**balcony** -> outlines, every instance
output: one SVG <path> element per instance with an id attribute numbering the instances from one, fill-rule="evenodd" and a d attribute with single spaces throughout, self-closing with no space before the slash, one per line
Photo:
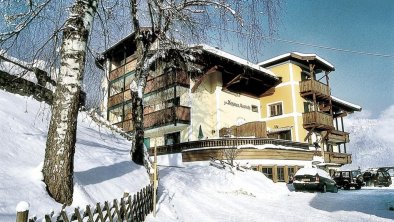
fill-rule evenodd
<path id="1" fill-rule="evenodd" d="M 193 141 L 157 147 L 157 154 L 160 155 L 183 152 L 188 151 L 189 152 L 197 148 L 202 148 L 208 152 L 210 152 L 213 150 L 220 151 L 220 149 L 225 148 L 241 146 L 246 146 L 250 145 L 252 150 L 257 152 L 265 150 L 263 149 L 259 150 L 251 147 L 261 145 L 283 146 L 297 148 L 301 149 L 293 152 L 292 159 L 296 159 L 300 160 L 299 155 L 296 153 L 302 152 L 301 156 L 306 153 L 307 157 L 306 158 L 302 157 L 301 159 L 311 159 L 314 153 L 309 151 L 309 144 L 305 143 L 295 142 L 287 140 L 276 139 L 270 138 L 221 138 L 219 139 L 212 139 Z M 276 154 L 274 155 L 269 155 L 267 158 L 271 159 L 276 158 L 280 159 L 284 156 L 280 154 Z M 256 159 L 256 155 L 250 155 L 245 159 Z M 209 154 L 204 156 L 206 158 L 201 160 L 207 160 L 211 159 Z M 151 148 L 150 152 L 151 156 L 153 154 L 153 150 Z M 284 149 L 283 152 L 289 151 L 290 150 Z M 277 149 L 281 151 L 281 148 Z"/>
<path id="2" fill-rule="evenodd" d="M 134 70 L 135 70 L 136 66 L 137 60 L 133 60 L 112 70 L 109 74 L 109 80 L 111 81 L 125 74 Z"/>
<path id="3" fill-rule="evenodd" d="M 185 72 L 179 72 L 175 73 L 170 73 L 164 74 L 148 80 L 146 84 L 145 90 L 144 92 L 145 94 L 150 93 L 169 86 L 176 84 L 185 86 L 189 86 L 190 84 L 190 80 Z"/>
<path id="4" fill-rule="evenodd" d="M 321 112 L 313 111 L 311 112 L 304 113 L 302 114 L 303 120 L 303 127 L 307 130 L 315 129 L 316 130 L 329 130 L 334 129 L 333 124 L 333 117 L 329 114 L 328 114 Z"/>
<path id="5" fill-rule="evenodd" d="M 164 109 L 149 113 L 144 114 L 144 128 L 149 129 L 175 123 L 183 123 L 190 124 L 190 107 L 178 106 L 180 107 L 173 107 Z M 126 120 L 122 122 L 115 124 L 117 126 L 121 128 L 125 131 L 128 132 L 133 130 L 133 123 L 131 119 L 131 114 L 126 116 Z M 175 111 L 175 116 L 174 114 Z"/>
<path id="6" fill-rule="evenodd" d="M 108 103 L 108 107 L 111 107 L 120 103 L 124 101 L 124 93 L 122 92 L 120 93 L 119 93 L 110 97 L 109 96 Z"/>
<path id="7" fill-rule="evenodd" d="M 336 130 L 332 130 L 329 134 L 327 138 L 329 143 L 348 143 L 350 141 L 349 138 L 349 134 L 348 132 L 344 132 Z M 327 131 L 322 133 L 323 138 L 326 137 L 326 136 L 329 131 Z"/>
<path id="8" fill-rule="evenodd" d="M 344 165 L 342 164 L 348 164 L 352 163 L 352 158 L 351 154 L 343 153 L 329 152 L 325 152 L 324 155 L 324 159 L 326 163 L 332 163 Z"/>
<path id="9" fill-rule="evenodd" d="M 330 90 L 328 86 L 318 81 L 314 80 L 305 80 L 300 82 L 300 93 L 303 97 L 311 99 L 313 95 L 314 94 L 315 94 L 317 98 L 325 99 L 329 99 L 330 97 Z"/>
<path id="10" fill-rule="evenodd" d="M 173 123 L 185 123 L 189 124 L 190 122 L 190 107 L 178 106 L 176 107 L 172 107 L 150 113 L 144 115 L 144 128 L 147 129 L 161 126 Z"/>

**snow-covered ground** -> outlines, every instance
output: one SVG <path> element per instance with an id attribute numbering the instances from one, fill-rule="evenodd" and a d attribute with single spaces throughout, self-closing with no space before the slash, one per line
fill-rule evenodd
<path id="1" fill-rule="evenodd" d="M 232 173 L 228 169 L 222 170 L 211 166 L 197 165 L 183 166 L 176 155 L 170 155 L 168 159 L 168 165 L 177 162 L 182 167 L 160 167 L 160 174 L 157 211 L 156 217 L 149 215 L 146 221 L 184 221 L 188 222 L 213 221 L 345 221 L 394 221 L 394 211 L 387 210 L 394 205 L 394 187 L 384 188 L 364 188 L 360 190 L 340 191 L 336 193 L 303 193 L 294 192 L 292 186 L 281 183 L 274 183 L 259 172 L 249 171 Z M 46 193 L 44 185 L 41 181 L 41 163 L 43 162 L 46 136 L 50 113 L 49 108 L 45 103 L 40 103 L 30 98 L 14 95 L 0 90 L 0 221 L 15 221 L 15 209 L 19 201 L 26 201 L 30 203 L 30 216 L 36 215 L 40 217 L 52 210 L 59 210 L 61 205 L 53 201 Z M 125 190 L 136 192 L 149 183 L 145 168 L 131 164 L 129 154 L 130 142 L 109 130 L 94 123 L 86 113 L 82 112 L 79 117 L 75 162 L 75 178 L 74 207 L 120 197 Z M 387 162 L 368 162 L 372 164 L 387 164 Z M 369 146 L 369 153 L 374 153 L 374 147 Z M 352 141 L 356 141 L 363 136 L 355 136 Z M 363 161 L 375 161 L 367 158 Z"/>
<path id="2" fill-rule="evenodd" d="M 209 221 L 237 222 L 242 221 L 297 221 L 301 222 L 308 221 L 342 222 L 357 221 L 394 221 L 394 211 L 388 211 L 390 205 L 394 204 L 394 187 L 384 188 L 367 188 L 359 190 L 351 190 L 347 191 L 341 190 L 337 193 L 312 193 L 294 192 L 293 186 L 282 183 L 274 183 L 259 172 L 252 171 L 232 173 L 226 170 L 221 170 L 211 166 L 188 166 L 184 168 L 164 168 L 160 170 L 159 201 L 156 219 L 151 214 L 146 221 L 155 222 L 186 221 L 190 222 Z"/>
<path id="3" fill-rule="evenodd" d="M 50 213 L 51 209 L 58 210 L 62 206 L 55 202 L 46 194 L 45 185 L 41 180 L 42 176 L 41 171 L 44 155 L 47 130 L 50 118 L 50 110 L 47 104 L 38 102 L 31 98 L 16 95 L 0 90 L 0 214 L 0 221 L 15 221 L 15 209 L 19 201 L 27 201 L 30 205 L 30 216 L 36 215 L 41 218 L 46 213 Z M 74 200 L 72 206 L 84 206 L 89 203 L 94 203 L 121 197 L 124 191 L 136 192 L 150 183 L 145 168 L 136 165 L 131 162 L 129 152 L 131 146 L 130 142 L 116 134 L 94 123 L 86 113 L 82 112 L 79 116 L 75 159 L 74 190 Z"/>

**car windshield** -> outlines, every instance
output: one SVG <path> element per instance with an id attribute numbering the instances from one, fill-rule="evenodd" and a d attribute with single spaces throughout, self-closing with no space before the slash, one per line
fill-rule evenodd
<path id="1" fill-rule="evenodd" d="M 352 171 L 352 176 L 355 177 L 360 173 L 357 171 Z"/>
<path id="2" fill-rule="evenodd" d="M 345 177 L 349 177 L 350 176 L 349 172 L 342 172 L 342 176 Z"/>

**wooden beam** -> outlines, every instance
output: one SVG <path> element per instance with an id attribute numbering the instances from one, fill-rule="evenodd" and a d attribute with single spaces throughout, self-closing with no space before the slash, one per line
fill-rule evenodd
<path id="1" fill-rule="evenodd" d="M 310 137 L 313 132 L 315 128 L 314 126 L 308 133 L 304 139 L 304 141 L 307 141 L 309 137 Z"/>
<path id="2" fill-rule="evenodd" d="M 230 81 L 225 85 L 224 84 L 223 89 L 226 89 L 233 84 L 238 83 L 242 77 L 242 74 L 240 74 L 238 75 Z"/>

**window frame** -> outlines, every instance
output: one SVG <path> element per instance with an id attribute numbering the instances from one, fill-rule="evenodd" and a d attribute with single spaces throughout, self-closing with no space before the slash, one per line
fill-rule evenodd
<path id="1" fill-rule="evenodd" d="M 280 116 L 284 114 L 284 108 L 283 101 L 278 101 L 273 103 L 267 104 L 267 117 L 275 117 Z M 278 111 L 279 109 L 277 109 L 275 108 L 275 111 L 278 112 L 278 113 L 276 115 L 272 115 L 272 110 L 273 110 L 272 108 L 278 106 L 276 107 L 280 107 L 280 115 L 279 113 L 278 115 L 279 112 Z"/>

